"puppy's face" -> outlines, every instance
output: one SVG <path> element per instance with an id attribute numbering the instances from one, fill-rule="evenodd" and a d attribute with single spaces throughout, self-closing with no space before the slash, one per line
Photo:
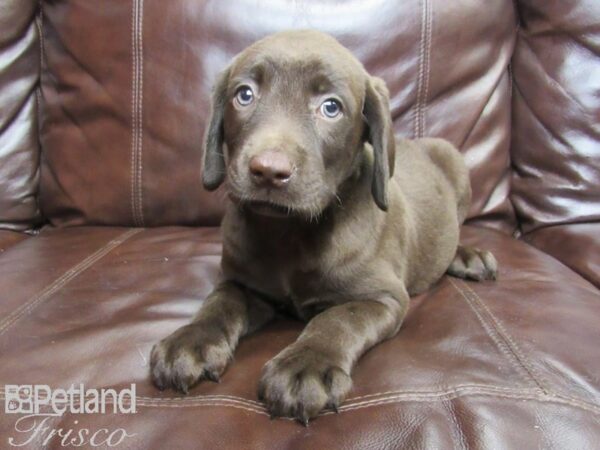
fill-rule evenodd
<path id="1" fill-rule="evenodd" d="M 204 178 L 205 186 L 212 189 L 221 182 L 226 171 L 230 198 L 257 213 L 277 217 L 300 216 L 309 218 L 318 215 L 336 198 L 339 187 L 353 173 L 367 138 L 372 137 L 374 127 L 377 133 L 389 133 L 389 115 L 385 87 L 378 86 L 354 57 L 331 37 L 312 31 L 297 31 L 277 34 L 261 40 L 241 53 L 221 76 L 216 87 L 213 100 L 213 115 L 207 135 Z M 375 116 L 379 113 L 384 115 L 369 121 L 367 115 Z M 211 167 L 211 156 L 216 164 Z"/>

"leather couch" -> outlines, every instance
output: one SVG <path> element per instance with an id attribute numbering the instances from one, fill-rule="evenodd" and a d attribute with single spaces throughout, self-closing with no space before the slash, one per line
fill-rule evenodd
<path id="1" fill-rule="evenodd" d="M 0 398 L 7 384 L 120 389 L 136 385 L 136 414 L 65 414 L 51 419 L 23 448 L 62 448 L 61 434 L 48 437 L 49 430 L 127 430 L 121 448 L 157 449 L 212 448 L 375 448 L 593 449 L 600 443 L 600 4 L 594 0 L 403 0 L 293 1 L 209 0 L 3 0 L 0 14 Z M 148 378 L 148 354 L 153 343 L 189 321 L 219 276 L 220 240 L 218 225 L 223 209 L 224 192 L 206 193 L 200 183 L 202 137 L 208 109 L 208 94 L 215 76 L 237 52 L 264 35 L 287 28 L 316 28 L 333 34 L 359 57 L 371 72 L 387 80 L 396 132 L 403 137 L 443 136 L 462 150 L 470 167 L 474 198 L 462 241 L 492 250 L 501 264 L 498 282 L 471 283 L 445 277 L 429 292 L 414 299 L 400 334 L 366 353 L 354 372 L 354 389 L 337 414 L 326 412 L 305 428 L 288 419 L 270 420 L 255 392 L 262 365 L 297 336 L 303 325 L 285 318 L 244 339 L 220 383 L 203 382 L 186 396 L 155 390 Z M 19 415 L 3 411 L 0 417 L 1 448 L 26 441 L 32 434 L 14 428 Z"/>

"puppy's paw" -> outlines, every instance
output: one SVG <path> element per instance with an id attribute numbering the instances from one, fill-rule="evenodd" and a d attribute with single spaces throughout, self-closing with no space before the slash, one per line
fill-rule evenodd
<path id="1" fill-rule="evenodd" d="M 497 278 L 498 266 L 496 259 L 491 252 L 472 247 L 465 247 L 459 245 L 456 252 L 454 259 L 447 270 L 447 274 L 464 279 L 469 279 L 477 281 L 488 280 L 494 280 Z"/>
<path id="2" fill-rule="evenodd" d="M 179 329 L 166 338 L 155 344 L 151 352 L 150 365 L 152 380 L 155 386 L 161 390 L 169 387 L 187 395 L 188 390 L 200 381 L 206 379 L 217 382 L 232 357 L 232 350 L 224 336 L 217 330 L 212 330 L 197 324 L 190 324 Z"/>
<path id="3" fill-rule="evenodd" d="M 326 407 L 330 408 L 336 411 L 350 389 L 352 382 L 350 376 L 325 355 L 303 345 L 291 345 L 265 365 L 259 386 L 258 394 L 260 399 L 264 401 L 272 417 L 282 416 L 293 417 L 306 426 L 309 420 L 315 417 Z"/>

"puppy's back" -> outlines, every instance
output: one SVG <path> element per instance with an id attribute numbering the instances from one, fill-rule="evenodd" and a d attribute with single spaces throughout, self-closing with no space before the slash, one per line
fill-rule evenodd
<path id="1" fill-rule="evenodd" d="M 407 178 L 403 180 L 399 180 L 405 189 L 407 183 L 411 185 L 411 189 L 428 190 L 442 183 L 442 189 L 447 188 L 451 189 L 456 207 L 458 223 L 462 224 L 468 212 L 471 199 L 471 189 L 468 169 L 460 152 L 448 141 L 438 138 L 422 138 L 415 140 L 399 140 L 397 144 L 396 169 L 400 178 Z"/>
<path id="2" fill-rule="evenodd" d="M 410 236 L 404 249 L 406 260 L 410 262 L 407 270 L 405 282 L 409 293 L 414 294 L 422 292 L 443 275 L 455 254 L 459 238 L 459 228 L 468 211 L 471 193 L 467 169 L 462 156 L 450 143 L 441 139 L 426 138 L 417 140 L 398 140 L 397 145 L 395 171 L 390 188 L 391 202 L 404 205 L 399 217 L 390 217 L 391 220 L 402 221 L 406 235 Z M 396 208 L 389 208 L 393 216 Z"/>

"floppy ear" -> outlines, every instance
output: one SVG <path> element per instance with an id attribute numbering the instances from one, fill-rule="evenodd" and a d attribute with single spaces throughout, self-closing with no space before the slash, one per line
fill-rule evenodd
<path id="1" fill-rule="evenodd" d="M 389 93 L 384 81 L 376 77 L 370 77 L 367 81 L 365 100 L 363 112 L 368 126 L 368 139 L 372 146 L 374 155 L 372 186 L 372 195 L 379 208 L 386 212 L 388 207 L 388 179 L 393 175 L 395 156 L 395 138 L 393 133 L 389 101 Z"/>
<path id="2" fill-rule="evenodd" d="M 224 135 L 223 124 L 225 107 L 227 100 L 226 96 L 229 76 L 229 69 L 227 69 L 218 76 L 212 92 L 211 109 L 211 113 L 205 134 L 204 147 L 203 185 L 207 190 L 212 191 L 218 188 L 224 180 L 226 171 L 224 153 L 223 154 Z"/>

